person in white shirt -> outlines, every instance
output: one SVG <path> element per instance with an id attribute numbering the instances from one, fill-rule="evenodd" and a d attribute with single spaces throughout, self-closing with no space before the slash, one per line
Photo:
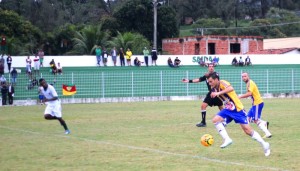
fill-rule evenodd
<path id="1" fill-rule="evenodd" d="M 60 75 L 62 75 L 62 71 L 63 73 L 62 69 L 62 65 L 61 67 L 60 62 L 58 62 L 57 65 L 57 73 Z"/>
<path id="2" fill-rule="evenodd" d="M 34 72 L 35 74 L 39 74 L 40 66 L 40 61 L 39 56 L 36 55 L 34 59 Z"/>
<path id="3" fill-rule="evenodd" d="M 64 128 L 65 130 L 65 134 L 70 134 L 70 131 L 67 126 L 66 122 L 62 119 L 61 104 L 60 100 L 58 99 L 58 95 L 55 89 L 52 85 L 48 84 L 47 83 L 45 79 L 41 78 L 40 77 L 39 82 L 40 86 L 42 87 L 41 92 L 44 95 L 43 102 L 47 104 L 47 106 L 44 113 L 44 118 L 48 120 L 52 120 L 57 119 Z"/>

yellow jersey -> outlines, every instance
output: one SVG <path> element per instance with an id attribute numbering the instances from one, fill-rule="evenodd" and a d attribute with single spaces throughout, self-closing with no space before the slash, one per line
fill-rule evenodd
<path id="1" fill-rule="evenodd" d="M 220 95 L 219 98 L 223 101 L 225 108 L 231 110 L 235 110 L 235 108 L 238 112 L 244 109 L 244 107 L 237 95 L 235 91 L 234 90 L 230 92 L 225 94 Z M 219 89 L 217 90 L 215 89 L 213 90 L 218 92 L 223 90 L 232 85 L 227 81 L 225 80 L 220 80 L 220 82 Z"/>
<path id="2" fill-rule="evenodd" d="M 247 91 L 252 93 L 251 100 L 252 98 L 252 103 L 253 105 L 257 105 L 263 102 L 263 101 L 261 97 L 260 93 L 257 86 L 254 81 L 250 80 L 247 83 Z"/>

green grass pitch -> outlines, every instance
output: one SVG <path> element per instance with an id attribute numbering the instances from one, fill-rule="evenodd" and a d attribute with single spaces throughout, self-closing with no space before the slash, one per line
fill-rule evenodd
<path id="1" fill-rule="evenodd" d="M 300 111 L 299 107 L 300 99 L 265 99 L 265 106 L 262 117 L 270 122 L 270 131 L 274 136 L 267 140 L 271 145 L 271 153 L 270 157 L 265 157 L 261 145 L 243 133 L 239 125 L 232 123 L 227 126 L 227 130 L 233 141 L 232 145 L 224 149 L 219 148 L 222 140 L 210 120 L 218 110 L 214 108 L 208 108 L 207 120 L 209 125 L 205 128 L 198 128 L 194 125 L 200 120 L 200 107 L 201 101 L 170 101 L 126 103 L 78 104 L 63 104 L 63 116 L 71 131 L 71 135 L 65 135 L 63 130 L 58 121 L 48 121 L 43 119 L 43 112 L 46 106 L 30 106 L 0 107 L 0 170 L 28 170 L 32 171 L 49 170 L 66 170 L 70 171 L 83 170 L 91 171 L 100 170 L 108 171 L 127 170 L 133 171 L 148 170 L 170 170 L 174 171 L 193 170 L 205 170 L 212 171 L 216 170 L 237 171 L 268 170 L 299 170 L 300 164 L 300 154 L 299 150 L 300 138 Z M 200 137 L 207 133 L 212 134 L 216 142 L 210 147 L 205 147 L 200 144 Z M 251 106 L 250 99 L 243 99 L 246 110 Z M 262 131 L 255 125 L 250 125 L 263 136 Z"/>

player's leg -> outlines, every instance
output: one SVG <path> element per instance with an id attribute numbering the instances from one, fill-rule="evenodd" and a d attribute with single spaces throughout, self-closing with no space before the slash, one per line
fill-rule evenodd
<path id="1" fill-rule="evenodd" d="M 245 111 L 241 110 L 243 111 L 235 112 L 234 115 L 231 115 L 236 123 L 240 124 L 241 127 L 246 134 L 250 136 L 261 144 L 264 150 L 265 156 L 269 156 L 270 154 L 270 147 L 269 143 L 264 141 L 262 137 L 254 130 L 252 128 L 250 125 L 246 115 L 245 116 Z"/>
<path id="2" fill-rule="evenodd" d="M 224 148 L 228 146 L 233 142 L 231 138 L 229 136 L 223 124 L 224 119 L 229 120 L 230 120 L 229 116 L 228 119 L 226 114 L 227 110 L 226 109 L 221 111 L 216 115 L 215 115 L 213 119 L 212 120 L 212 121 L 216 128 L 218 132 L 221 136 L 223 139 L 223 144 L 219 147 Z"/>
<path id="3" fill-rule="evenodd" d="M 47 105 L 46 110 L 45 108 L 45 113 L 44 115 L 45 119 L 50 120 L 52 120 L 57 119 L 64 128 L 65 130 L 65 134 L 70 134 L 70 132 L 66 123 L 62 118 L 61 110 L 61 106 L 59 102 L 58 104 L 54 105 Z"/>
<path id="4" fill-rule="evenodd" d="M 247 116 L 249 116 L 247 117 L 251 119 L 249 120 L 253 120 L 257 125 L 265 134 L 264 138 L 271 138 L 272 136 L 272 135 L 268 129 L 267 126 L 268 128 L 268 122 L 261 119 L 259 118 L 261 118 L 261 114 L 264 104 L 265 103 L 260 103 L 262 104 L 252 106 L 252 107 L 249 111 Z"/>
<path id="5" fill-rule="evenodd" d="M 197 123 L 196 126 L 199 127 L 206 127 L 206 109 L 208 105 L 206 102 L 203 102 L 201 105 L 201 117 L 202 115 L 201 120 L 202 118 L 201 122 Z"/>
<path id="6" fill-rule="evenodd" d="M 270 145 L 269 143 L 264 141 L 262 137 L 254 130 L 253 130 L 249 124 L 240 124 L 242 129 L 243 129 L 244 132 L 252 138 L 260 143 L 264 150 L 265 156 L 269 156 L 270 154 Z"/>

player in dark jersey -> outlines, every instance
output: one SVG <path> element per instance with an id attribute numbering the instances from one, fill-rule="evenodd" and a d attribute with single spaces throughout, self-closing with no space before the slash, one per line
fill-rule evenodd
<path id="1" fill-rule="evenodd" d="M 201 105 L 202 121 L 196 124 L 197 127 L 206 127 L 206 109 L 209 105 L 211 107 L 214 106 L 218 106 L 221 111 L 223 108 L 223 102 L 217 97 L 213 98 L 212 99 L 210 95 L 211 93 L 211 87 L 208 82 L 207 79 L 208 75 L 211 73 L 215 72 L 214 70 L 214 66 L 213 64 L 209 64 L 208 67 L 208 72 L 203 75 L 202 77 L 190 80 L 188 79 L 183 79 L 182 82 L 187 83 L 196 83 L 205 81 L 207 85 L 208 91 L 209 91 L 206 96 Z"/>

